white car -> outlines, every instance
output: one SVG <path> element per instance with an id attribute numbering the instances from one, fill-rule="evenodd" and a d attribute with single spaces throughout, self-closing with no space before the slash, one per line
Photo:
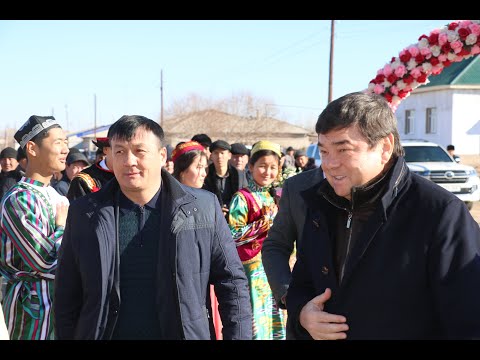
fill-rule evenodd
<path id="1" fill-rule="evenodd" d="M 473 202 L 480 200 L 480 179 L 475 169 L 471 166 L 460 164 L 453 159 L 444 148 L 435 143 L 423 140 L 402 140 L 401 142 L 405 151 L 405 159 L 410 170 L 434 182 L 454 194 L 467 205 L 468 209 L 471 210 L 473 206 Z"/>

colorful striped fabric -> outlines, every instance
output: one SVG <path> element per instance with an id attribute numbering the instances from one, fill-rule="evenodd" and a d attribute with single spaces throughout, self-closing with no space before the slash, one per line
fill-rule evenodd
<path id="1" fill-rule="evenodd" d="M 275 301 L 264 270 L 260 252 L 251 259 L 242 262 L 249 284 L 250 297 L 253 313 L 253 340 L 285 340 L 286 336 L 286 319 L 285 312 L 281 309 L 279 309 Z M 229 225 L 233 238 L 237 245 L 247 243 L 261 237 L 265 237 L 278 210 L 274 203 L 274 199 L 269 192 L 267 187 L 260 187 L 252 180 L 250 180 L 248 186 L 259 207 L 264 209 L 263 214 L 269 214 L 268 218 L 262 216 L 254 221 L 249 223 L 248 205 L 244 196 L 239 192 L 235 193 L 232 198 L 229 211 Z"/>
<path id="2" fill-rule="evenodd" d="M 2 202 L 0 222 L 1 239 L 0 258 L 0 272 L 7 283 L 6 291 L 3 302 L 3 308 L 5 319 L 11 339 L 26 340 L 54 339 L 53 316 L 52 310 L 53 296 L 54 272 L 57 265 L 57 252 L 63 236 L 63 227 L 56 230 L 55 221 L 56 202 L 67 200 L 60 195 L 50 186 L 46 186 L 40 182 L 24 177 L 3 197 Z"/>

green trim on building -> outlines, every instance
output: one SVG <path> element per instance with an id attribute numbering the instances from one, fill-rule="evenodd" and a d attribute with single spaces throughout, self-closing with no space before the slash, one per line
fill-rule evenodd
<path id="1" fill-rule="evenodd" d="M 453 85 L 480 85 L 480 56 L 477 55 L 457 63 L 454 63 L 448 67 L 444 68 L 442 72 L 439 74 L 428 78 L 430 82 L 426 85 L 422 85 L 418 88 L 427 87 Z"/>

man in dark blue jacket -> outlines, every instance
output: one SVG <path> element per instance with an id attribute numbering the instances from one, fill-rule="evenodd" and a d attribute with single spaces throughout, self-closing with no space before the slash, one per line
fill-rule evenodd
<path id="1" fill-rule="evenodd" d="M 318 119 L 316 127 L 324 174 L 326 179 L 302 192 L 307 209 L 302 238 L 286 299 L 289 319 L 297 339 L 480 339 L 480 230 L 464 203 L 451 193 L 436 184 L 409 171 L 404 159 L 394 115 L 384 97 L 357 92 L 345 95 L 329 103 Z"/>
<path id="2" fill-rule="evenodd" d="M 59 339 L 155 339 L 168 340 L 191 339 L 211 339 L 207 301 L 208 284 L 213 284 L 219 304 L 224 339 L 252 339 L 252 316 L 247 280 L 227 224 L 215 195 L 205 190 L 191 188 L 181 184 L 162 168 L 167 157 L 162 128 L 155 122 L 142 116 L 123 116 L 110 127 L 108 134 L 112 152 L 112 162 L 115 176 L 98 191 L 79 198 L 71 203 L 61 248 L 55 282 L 55 298 L 54 302 L 56 333 Z"/>

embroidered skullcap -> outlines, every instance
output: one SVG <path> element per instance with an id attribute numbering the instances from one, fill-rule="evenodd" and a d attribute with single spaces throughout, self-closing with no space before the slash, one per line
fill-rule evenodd
<path id="1" fill-rule="evenodd" d="M 204 151 L 204 147 L 199 143 L 195 141 L 187 141 L 189 142 L 184 142 L 177 145 L 175 149 L 173 150 L 172 155 L 171 157 L 173 162 L 175 163 L 178 158 L 182 155 L 188 152 L 195 150 Z"/>
<path id="2" fill-rule="evenodd" d="M 21 148 L 24 148 L 27 142 L 33 139 L 37 135 L 54 127 L 61 127 L 60 125 L 53 116 L 44 116 L 32 115 L 22 126 L 14 135 L 15 140 L 19 143 Z"/>
<path id="3" fill-rule="evenodd" d="M 261 150 L 270 150 L 277 154 L 280 158 L 282 156 L 281 151 L 280 145 L 267 140 L 263 140 L 255 143 L 252 149 L 251 148 L 250 155 L 252 156 L 257 152 Z"/>

